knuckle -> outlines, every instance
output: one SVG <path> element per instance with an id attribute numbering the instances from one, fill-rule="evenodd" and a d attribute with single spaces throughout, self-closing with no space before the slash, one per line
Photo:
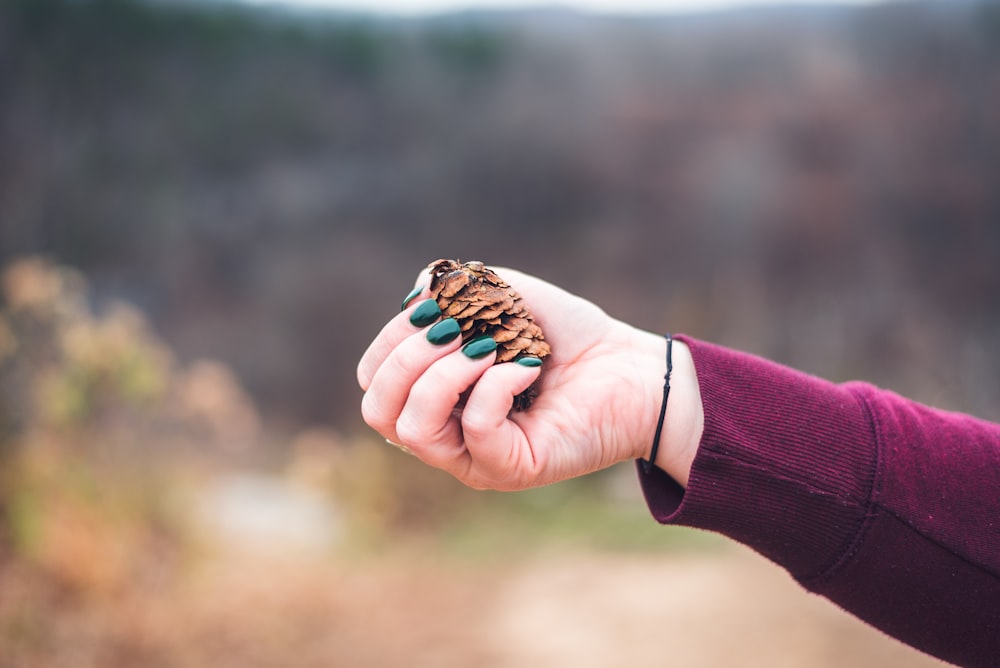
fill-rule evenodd
<path id="1" fill-rule="evenodd" d="M 367 424 L 377 429 L 383 424 L 385 418 L 377 397 L 376 393 L 372 392 L 366 392 L 362 399 L 361 409 L 362 417 Z"/>
<path id="2" fill-rule="evenodd" d="M 462 429 L 468 438 L 477 439 L 482 439 L 487 437 L 498 427 L 494 417 L 481 410 L 477 410 L 467 407 L 462 416 Z"/>
<path id="3" fill-rule="evenodd" d="M 427 433 L 425 428 L 418 422 L 406 415 L 402 415 L 397 421 L 396 426 L 396 433 L 404 444 L 421 444 L 427 442 Z"/>
<path id="4" fill-rule="evenodd" d="M 413 365 L 408 356 L 402 350 L 390 355 L 383 364 L 383 368 L 379 373 L 389 378 L 406 378 L 412 375 Z"/>

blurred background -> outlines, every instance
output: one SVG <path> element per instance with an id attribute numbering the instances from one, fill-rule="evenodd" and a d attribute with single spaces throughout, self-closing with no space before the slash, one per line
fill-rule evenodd
<path id="1" fill-rule="evenodd" d="M 842 666 L 937 665 L 796 588 L 789 578 L 744 549 L 690 530 L 656 527 L 640 498 L 631 465 L 520 495 L 473 492 L 388 447 L 360 421 L 356 361 L 427 263 L 442 256 L 516 267 L 561 284 L 644 329 L 683 332 L 763 355 L 833 380 L 863 379 L 940 407 L 1000 420 L 1000 4 L 986 0 L 899 0 L 855 6 L 835 4 L 624 13 L 549 6 L 405 13 L 197 0 L 0 0 L 0 666 L 561 666 L 660 665 L 667 654 L 678 665 Z"/>

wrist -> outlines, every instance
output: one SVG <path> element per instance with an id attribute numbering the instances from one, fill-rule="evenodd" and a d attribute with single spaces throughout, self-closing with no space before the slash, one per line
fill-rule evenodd
<path id="1" fill-rule="evenodd" d="M 704 415 L 694 362 L 689 347 L 682 341 L 674 339 L 672 343 L 671 358 L 670 391 L 667 399 L 665 415 L 653 464 L 665 471 L 681 485 L 686 487 L 691 468 L 701 437 L 704 425 Z M 646 385 L 641 434 L 646 437 L 637 444 L 639 459 L 647 459 L 654 450 L 654 440 L 664 392 L 664 377 L 667 371 L 666 350 L 667 342 L 665 337 L 643 333 L 650 338 L 644 344 L 649 362 L 648 369 L 644 375 Z"/>
<path id="2" fill-rule="evenodd" d="M 690 348 L 683 342 L 675 339 L 673 343 L 673 372 L 671 378 L 671 389 L 661 441 L 655 464 L 673 477 L 679 484 L 686 487 L 693 462 L 699 446 L 704 427 L 704 413 L 696 370 Z"/>

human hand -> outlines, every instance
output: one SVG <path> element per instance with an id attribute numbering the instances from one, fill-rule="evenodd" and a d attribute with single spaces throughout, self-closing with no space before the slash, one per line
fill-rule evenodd
<path id="1" fill-rule="evenodd" d="M 362 404 L 363 419 L 388 440 L 404 447 L 427 464 L 447 471 L 470 487 L 514 490 L 534 487 L 589 473 L 628 459 L 645 458 L 650 451 L 661 401 L 665 360 L 665 339 L 611 318 L 597 306 L 544 281 L 507 268 L 496 271 L 522 295 L 553 349 L 540 368 L 513 363 L 494 365 L 495 351 L 475 360 L 463 352 L 459 338 L 432 344 L 425 329 L 411 324 L 410 315 L 429 295 L 427 274 L 417 280 L 423 292 L 381 330 L 358 364 L 358 380 L 365 394 Z M 656 464 L 684 485 L 700 437 L 702 414 L 694 368 L 687 346 L 675 340 L 670 401 Z M 513 398 L 537 380 L 539 395 L 528 411 L 511 414 Z"/>

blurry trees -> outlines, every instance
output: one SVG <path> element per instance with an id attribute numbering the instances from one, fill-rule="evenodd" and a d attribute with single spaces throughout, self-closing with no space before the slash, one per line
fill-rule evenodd
<path id="1" fill-rule="evenodd" d="M 358 425 L 354 362 L 425 262 L 447 255 L 538 271 L 643 327 L 685 331 L 764 354 L 834 379 L 865 378 L 933 403 L 1000 418 L 1000 361 L 994 352 L 1000 329 L 1000 29 L 992 3 L 899 2 L 858 9 L 762 10 L 678 18 L 603 19 L 556 11 L 460 15 L 408 20 L 132 0 L 0 0 L 0 260 L 43 252 L 86 273 L 98 302 L 121 298 L 140 308 L 184 359 L 215 356 L 233 367 L 268 417 Z"/>

